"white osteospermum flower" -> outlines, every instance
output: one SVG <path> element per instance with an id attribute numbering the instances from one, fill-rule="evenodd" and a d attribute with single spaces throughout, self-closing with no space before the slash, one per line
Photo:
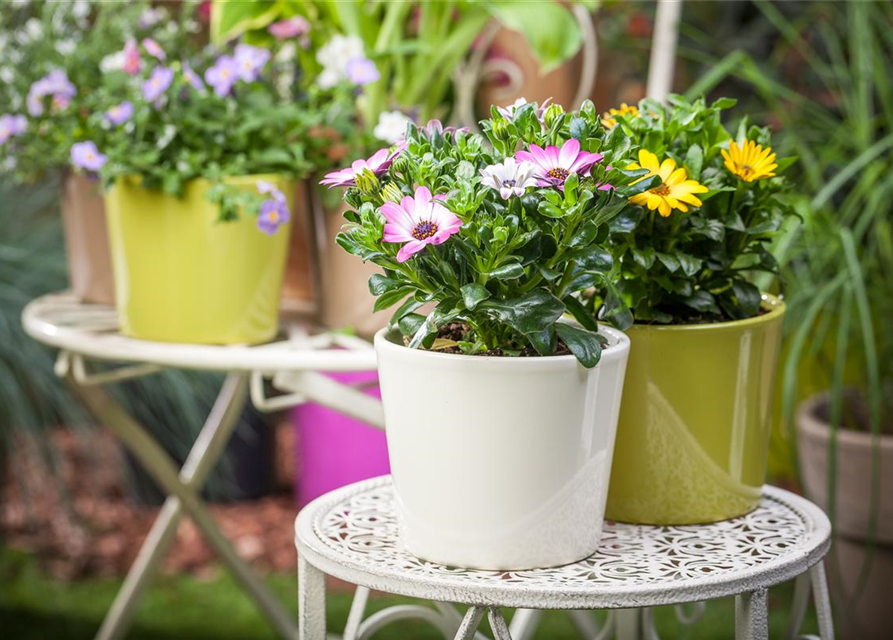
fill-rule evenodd
<path id="1" fill-rule="evenodd" d="M 394 144 L 402 140 L 406 131 L 406 126 L 412 120 L 400 111 L 393 111 L 391 112 L 383 112 L 380 116 L 378 122 L 373 131 L 375 137 L 390 144 Z"/>
<path id="2" fill-rule="evenodd" d="M 513 195 L 519 197 L 523 195 L 528 187 L 537 187 L 536 166 L 528 162 L 518 163 L 514 157 L 508 157 L 500 164 L 491 165 L 481 170 L 482 184 L 499 191 L 502 198 L 507 200 Z"/>
<path id="3" fill-rule="evenodd" d="M 330 88 L 343 80 L 347 79 L 347 66 L 352 59 L 364 57 L 364 46 L 362 40 L 356 35 L 345 36 L 341 35 L 334 35 L 330 41 L 320 48 L 317 54 L 317 61 L 322 65 L 323 69 L 317 79 L 317 84 L 322 88 Z"/>
<path id="4" fill-rule="evenodd" d="M 55 47 L 56 51 L 61 55 L 66 57 L 70 56 L 75 52 L 77 44 L 75 40 L 71 39 L 61 40 L 56 42 Z"/>
<path id="5" fill-rule="evenodd" d="M 525 97 L 519 97 L 513 104 L 502 107 L 497 107 L 498 113 L 508 120 L 512 120 L 516 110 L 529 102 Z"/>

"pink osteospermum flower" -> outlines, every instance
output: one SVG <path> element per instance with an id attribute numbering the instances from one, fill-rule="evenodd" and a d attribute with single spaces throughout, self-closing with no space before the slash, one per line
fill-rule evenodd
<path id="1" fill-rule="evenodd" d="M 394 243 L 407 243 L 398 251 L 397 258 L 398 262 L 405 262 L 428 245 L 440 245 L 452 235 L 458 233 L 463 223 L 457 216 L 441 204 L 441 199 L 433 196 L 427 187 L 417 187 L 414 198 L 407 196 L 403 198 L 400 204 L 385 202 L 380 211 L 387 221 L 384 228 L 383 241 Z"/>
<path id="2" fill-rule="evenodd" d="M 537 167 L 536 176 L 539 180 L 540 186 L 553 186 L 562 187 L 564 182 L 570 174 L 587 175 L 594 164 L 602 160 L 602 154 L 585 152 L 580 152 L 580 142 L 575 139 L 570 139 L 560 147 L 549 146 L 545 149 L 533 144 L 528 151 L 518 151 L 515 156 L 517 160 L 529 162 Z"/>
<path id="3" fill-rule="evenodd" d="M 387 171 L 396 157 L 406 148 L 406 143 L 398 145 L 392 152 L 389 148 L 381 149 L 367 159 L 360 159 L 353 162 L 351 167 L 331 172 L 324 177 L 320 184 L 331 187 L 350 187 L 356 185 L 356 176 L 362 174 L 364 170 L 369 170 L 377 177 Z"/>
<path id="4" fill-rule="evenodd" d="M 531 145 L 529 151 L 518 151 L 515 155 L 516 160 L 530 162 L 537 166 L 537 176 L 540 186 L 554 186 L 562 188 L 565 180 L 573 173 L 580 175 L 587 175 L 592 166 L 603 159 L 602 154 L 581 151 L 579 141 L 572 138 L 564 143 L 560 149 L 556 146 L 548 146 L 545 150 L 536 145 Z"/>

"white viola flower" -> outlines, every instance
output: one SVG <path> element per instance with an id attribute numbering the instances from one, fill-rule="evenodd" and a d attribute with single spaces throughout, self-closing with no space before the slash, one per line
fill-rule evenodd
<path id="1" fill-rule="evenodd" d="M 394 144 L 403 140 L 406 130 L 407 124 L 412 120 L 400 111 L 382 112 L 373 131 L 375 137 L 390 144 Z"/>
<path id="2" fill-rule="evenodd" d="M 126 59 L 126 52 L 123 50 L 107 55 L 101 60 L 99 65 L 102 72 L 106 73 L 123 70 Z"/>
<path id="3" fill-rule="evenodd" d="M 283 62 L 287 63 L 295 60 L 297 55 L 297 47 L 295 43 L 291 41 L 287 41 L 282 46 L 274 59 L 278 62 Z"/>
<path id="4" fill-rule="evenodd" d="M 78 20 L 84 20 L 90 15 L 90 3 L 86 0 L 76 0 L 71 7 L 72 15 Z"/>
<path id="5" fill-rule="evenodd" d="M 508 157 L 500 164 L 490 165 L 481 170 L 482 184 L 499 191 L 501 197 L 507 201 L 513 195 L 519 197 L 523 196 L 527 188 L 537 186 L 536 166 L 529 162 L 517 162 L 514 157 Z"/>
<path id="6" fill-rule="evenodd" d="M 71 39 L 61 40 L 56 42 L 55 47 L 56 51 L 61 55 L 66 57 L 70 56 L 75 52 L 77 44 L 75 40 Z"/>
<path id="7" fill-rule="evenodd" d="M 7 85 L 12 84 L 15 78 L 15 72 L 13 67 L 5 66 L 0 68 L 0 81 Z"/>
<path id="8" fill-rule="evenodd" d="M 25 23 L 16 33 L 16 39 L 18 43 L 23 45 L 42 38 L 43 34 L 43 24 L 36 18 L 30 18 Z"/>
<path id="9" fill-rule="evenodd" d="M 167 124 L 164 128 L 161 135 L 156 142 L 158 149 L 164 149 L 172 142 L 177 132 L 177 128 L 173 125 Z"/>
<path id="10" fill-rule="evenodd" d="M 360 37 L 355 35 L 346 36 L 336 35 L 317 51 L 316 60 L 322 65 L 323 70 L 317 78 L 317 84 L 323 89 L 329 88 L 348 78 L 347 69 L 351 60 L 364 57 L 364 46 Z"/>

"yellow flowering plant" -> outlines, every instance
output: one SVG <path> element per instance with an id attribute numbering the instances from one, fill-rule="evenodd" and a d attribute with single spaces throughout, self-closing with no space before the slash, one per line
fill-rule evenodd
<path id="1" fill-rule="evenodd" d="M 645 99 L 636 107 L 623 105 L 602 115 L 602 127 L 621 130 L 631 141 L 635 161 L 624 168 L 639 175 L 638 181 L 648 181 L 648 188 L 630 198 L 626 207 L 610 225 L 610 245 L 617 275 L 592 297 L 593 309 L 606 300 L 621 301 L 630 308 L 636 323 L 681 324 L 728 321 L 749 318 L 761 312 L 761 291 L 748 279 L 757 271 L 778 272 L 777 262 L 768 249 L 768 243 L 792 212 L 786 179 L 780 174 L 795 158 L 778 159 L 771 149 L 769 130 L 750 125 L 747 118 L 741 121 L 733 137 L 722 124 L 722 110 L 735 105 L 735 100 L 721 99 L 709 105 L 702 99 L 691 102 L 673 94 L 666 105 Z"/>

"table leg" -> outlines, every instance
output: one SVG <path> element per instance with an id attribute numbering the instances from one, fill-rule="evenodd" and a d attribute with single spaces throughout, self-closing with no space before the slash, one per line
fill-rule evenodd
<path id="1" fill-rule="evenodd" d="M 480 606 L 471 606 L 467 611 L 464 617 L 461 625 L 455 636 L 455 640 L 472 640 L 474 637 L 484 613 L 485 608 Z"/>
<path id="2" fill-rule="evenodd" d="M 510 633 L 514 640 L 532 640 L 542 617 L 542 611 L 531 609 L 519 609 L 515 611 L 510 627 Z"/>
<path id="3" fill-rule="evenodd" d="M 276 597 L 236 552 L 229 541 L 220 531 L 202 504 L 194 487 L 183 484 L 171 459 L 152 436 L 100 387 L 80 386 L 78 392 L 93 413 L 112 429 L 166 493 L 179 499 L 182 509 L 191 518 L 220 558 L 248 594 L 252 597 L 283 638 L 296 638 L 297 630 L 291 616 Z"/>
<path id="4" fill-rule="evenodd" d="M 810 568 L 809 574 L 812 588 L 814 595 L 814 602 L 816 610 L 820 636 L 821 640 L 834 640 L 834 630 L 829 591 L 823 561 Z"/>
<path id="5" fill-rule="evenodd" d="M 506 622 L 501 612 L 498 607 L 489 606 L 488 609 L 488 617 L 495 640 L 513 640 Z"/>
<path id="6" fill-rule="evenodd" d="M 760 589 L 755 591 L 736 596 L 735 602 L 736 608 L 735 620 L 736 630 L 735 636 L 736 640 L 768 640 L 768 626 L 767 589 Z"/>
<path id="7" fill-rule="evenodd" d="M 129 627 L 137 605 L 144 591 L 157 572 L 162 560 L 175 536 L 182 510 L 181 502 L 175 497 L 168 497 L 165 502 L 124 582 L 103 622 L 95 640 L 118 640 L 123 637 Z M 180 479 L 185 484 L 199 488 L 203 485 L 237 424 L 247 392 L 247 378 L 242 375 L 231 374 L 227 378 L 215 403 L 180 473 Z"/>
<path id="8" fill-rule="evenodd" d="M 298 640 L 326 640 L 325 575 L 299 555 L 298 562 Z"/>
<path id="9" fill-rule="evenodd" d="M 796 640 L 802 625 L 809 602 L 810 588 L 810 573 L 803 573 L 796 578 L 795 585 L 795 591 L 787 629 L 784 636 L 784 640 Z"/>

